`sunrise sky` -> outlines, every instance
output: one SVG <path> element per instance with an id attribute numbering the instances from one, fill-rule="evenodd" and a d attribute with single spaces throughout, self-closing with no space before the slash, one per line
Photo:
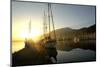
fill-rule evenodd
<path id="1" fill-rule="evenodd" d="M 13 40 L 16 39 L 22 38 L 22 39 L 26 37 L 28 34 L 28 25 L 31 20 L 32 24 L 32 35 L 33 37 L 37 36 L 41 34 L 43 34 L 43 15 L 44 11 L 47 12 L 47 3 L 38 3 L 26 2 L 22 2 L 12 1 L 12 36 Z M 56 29 L 60 28 L 69 27 L 74 29 L 78 29 L 83 27 L 87 27 L 92 25 L 95 24 L 95 6 L 82 6 L 78 5 L 58 4 L 51 4 L 51 6 L 54 18 L 55 26 Z"/>

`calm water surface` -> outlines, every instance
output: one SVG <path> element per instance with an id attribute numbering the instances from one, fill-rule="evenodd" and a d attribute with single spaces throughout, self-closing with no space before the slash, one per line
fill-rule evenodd
<path id="1" fill-rule="evenodd" d="M 12 42 L 12 53 L 16 52 L 24 48 L 25 45 L 24 42 Z"/>
<path id="2" fill-rule="evenodd" d="M 71 62 L 82 61 L 86 61 L 95 60 L 96 58 L 96 52 L 92 50 L 87 49 L 89 50 L 87 50 L 79 48 L 75 48 L 75 49 L 70 50 L 72 51 L 62 51 L 58 50 L 57 49 L 58 53 L 57 57 L 58 63 Z M 25 46 L 24 42 L 13 42 L 12 45 L 12 53 L 16 52 L 24 48 Z"/>

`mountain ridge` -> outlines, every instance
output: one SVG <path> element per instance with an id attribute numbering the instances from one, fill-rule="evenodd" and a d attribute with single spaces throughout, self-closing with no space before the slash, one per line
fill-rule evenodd
<path id="1" fill-rule="evenodd" d="M 60 30 L 69 32 L 76 31 L 84 31 L 84 32 L 88 31 L 88 33 L 90 29 L 93 33 L 96 29 L 96 24 L 94 24 L 88 27 L 84 27 L 79 29 L 73 29 L 69 27 L 68 27 L 57 29 L 54 31 L 59 31 Z"/>

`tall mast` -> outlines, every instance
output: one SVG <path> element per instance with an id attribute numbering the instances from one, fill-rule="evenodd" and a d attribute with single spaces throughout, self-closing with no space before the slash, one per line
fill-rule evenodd
<path id="1" fill-rule="evenodd" d="M 49 37 L 50 35 L 50 4 L 48 2 L 48 17 L 49 29 Z"/>
<path id="2" fill-rule="evenodd" d="M 56 32 L 55 32 L 55 26 L 54 26 L 53 13 L 52 13 L 51 4 L 50 3 L 48 3 L 48 22 L 49 22 L 49 36 L 50 36 L 50 22 L 52 22 L 52 27 L 53 27 L 54 36 L 56 40 Z M 51 20 L 51 21 L 50 21 Z"/>
<path id="3" fill-rule="evenodd" d="M 54 23 L 52 10 L 51 7 L 51 3 L 50 6 L 50 10 L 52 22 L 54 34 L 55 39 L 56 39 L 56 35 Z"/>
<path id="4" fill-rule="evenodd" d="M 45 12 L 44 10 L 44 15 L 43 19 L 44 17 L 43 23 L 43 27 L 44 37 L 46 37 L 46 36 L 47 31 L 50 38 L 51 34 L 50 36 L 51 26 L 52 25 L 53 29 L 52 27 L 53 31 L 53 32 L 55 40 L 56 40 L 56 36 L 54 23 L 52 11 L 50 2 L 49 4 L 48 2 L 48 7 L 47 14 L 46 16 Z M 48 27 L 47 25 L 48 22 Z M 46 17 L 47 17 L 47 18 L 46 19 Z M 48 21 L 47 22 L 47 20 L 48 20 Z"/>

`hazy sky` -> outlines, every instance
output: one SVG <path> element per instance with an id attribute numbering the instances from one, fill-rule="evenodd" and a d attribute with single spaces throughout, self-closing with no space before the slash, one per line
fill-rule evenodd
<path id="1" fill-rule="evenodd" d="M 13 36 L 18 37 L 20 34 L 20 36 L 24 34 L 22 33 L 28 32 L 28 24 L 31 19 L 32 25 L 32 30 L 36 31 L 35 32 L 34 34 L 37 34 L 42 33 L 43 29 L 43 15 L 44 11 L 47 12 L 47 3 L 40 3 L 24 2 L 18 2 L 14 1 L 13 3 L 12 1 L 12 32 Z M 73 5 L 55 4 L 51 4 L 51 6 L 54 18 L 55 26 L 56 28 L 60 28 L 67 27 L 78 29 L 83 27 L 87 27 L 92 25 L 95 24 L 95 7 L 93 6 L 87 6 Z"/>

